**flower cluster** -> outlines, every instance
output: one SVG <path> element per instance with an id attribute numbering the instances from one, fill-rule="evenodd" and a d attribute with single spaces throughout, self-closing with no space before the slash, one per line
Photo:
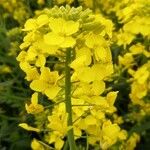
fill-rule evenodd
<path id="1" fill-rule="evenodd" d="M 3 15 L 6 19 L 9 18 L 7 19 L 11 18 L 13 22 L 13 19 L 18 22 L 18 23 L 22 25 L 23 23 L 24 25 L 25 20 L 29 18 L 30 16 L 30 11 L 28 7 L 27 8 L 27 4 L 26 6 L 23 0 L 22 0 L 18 2 L 17 0 L 1 0 L 0 3 L 1 7 L 2 6 L 4 14 Z"/>
<path id="2" fill-rule="evenodd" d="M 129 105 L 132 107 L 138 107 L 138 111 L 137 112 L 133 112 L 134 116 L 138 115 L 142 117 L 138 117 L 143 119 L 145 115 L 149 115 L 150 106 L 148 101 L 149 97 L 149 76 L 150 72 L 149 65 L 150 54 L 149 49 L 149 42 L 148 44 L 150 34 L 149 25 L 149 19 L 150 19 L 149 15 L 150 11 L 148 6 L 149 4 L 142 0 L 138 0 L 138 1 L 130 3 L 126 2 L 122 11 L 118 6 L 118 10 L 116 13 L 118 17 L 122 24 L 123 22 L 123 26 L 120 30 L 118 35 L 117 33 L 118 39 L 117 44 L 119 45 L 123 45 L 124 47 L 124 55 L 123 53 L 118 57 L 119 63 L 120 66 L 124 67 L 124 72 L 126 69 L 129 75 L 129 79 L 131 91 L 130 92 L 129 97 L 132 103 Z M 134 117 L 136 121 L 138 119 L 135 117 Z"/>
<path id="3" fill-rule="evenodd" d="M 112 58 L 110 48 L 113 28 L 113 24 L 110 20 L 106 19 L 101 15 L 93 15 L 89 9 L 83 11 L 81 7 L 76 8 L 67 6 L 58 8 L 60 7 L 55 7 L 51 9 L 45 9 L 39 12 L 35 18 L 28 19 L 25 24 L 23 31 L 27 33 L 23 40 L 23 42 L 20 46 L 21 50 L 17 58 L 21 68 L 26 74 L 26 80 L 30 82 L 30 88 L 35 92 L 32 96 L 31 103 L 25 105 L 27 112 L 36 116 L 37 114 L 41 115 L 51 108 L 44 123 L 44 127 L 38 126 L 37 124 L 37 128 L 33 128 L 33 131 L 39 131 L 44 132 L 44 141 L 49 144 L 54 144 L 55 149 L 62 149 L 68 131 L 73 130 L 75 140 L 85 136 L 88 144 L 95 146 L 97 142 L 102 149 L 107 149 L 119 141 L 123 141 L 126 139 L 127 135 L 126 131 L 121 129 L 113 117 L 112 117 L 117 110 L 114 104 L 118 91 L 106 91 L 106 80 L 113 72 Z M 72 126 L 68 125 L 69 112 L 67 110 L 69 109 L 65 97 L 69 93 L 71 101 L 72 119 Z M 47 106 L 38 101 L 38 94 L 45 97 L 45 101 L 49 100 L 51 106 Z M 34 150 L 42 144 L 35 140 L 31 143 Z M 20 126 L 28 130 L 32 130 L 32 128 L 23 122 Z M 66 69 L 69 68 L 70 79 L 70 83 L 68 82 Z M 66 94 L 67 90 L 65 87 L 71 85 L 71 92 Z M 71 52 L 69 58 L 67 56 L 67 51 Z M 66 66 L 67 59 L 69 59 L 69 62 Z"/>

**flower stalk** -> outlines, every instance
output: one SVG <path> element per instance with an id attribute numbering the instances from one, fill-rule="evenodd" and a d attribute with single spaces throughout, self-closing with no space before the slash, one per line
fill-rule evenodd
<path id="1" fill-rule="evenodd" d="M 72 111 L 71 96 L 71 69 L 69 65 L 71 62 L 71 50 L 69 47 L 66 51 L 66 55 L 65 70 L 65 97 L 66 111 L 68 114 L 68 121 L 67 123 L 68 127 L 72 127 L 73 126 L 72 117 Z M 76 150 L 76 147 L 75 143 L 74 136 L 73 128 L 69 129 L 71 130 L 68 130 L 67 136 L 69 144 L 70 149 L 72 150 Z"/>

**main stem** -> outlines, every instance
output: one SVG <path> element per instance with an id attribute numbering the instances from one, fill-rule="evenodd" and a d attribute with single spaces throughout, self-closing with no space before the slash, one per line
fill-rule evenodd
<path id="1" fill-rule="evenodd" d="M 73 126 L 72 119 L 72 111 L 71 96 L 71 70 L 69 64 L 70 66 L 71 60 L 71 50 L 69 47 L 66 51 L 66 55 L 65 70 L 65 98 L 66 110 L 68 114 L 68 120 L 67 125 L 69 126 Z M 69 129 L 71 130 L 68 130 L 67 136 L 69 144 L 70 150 L 76 150 L 75 140 L 74 139 L 74 135 L 73 128 Z"/>

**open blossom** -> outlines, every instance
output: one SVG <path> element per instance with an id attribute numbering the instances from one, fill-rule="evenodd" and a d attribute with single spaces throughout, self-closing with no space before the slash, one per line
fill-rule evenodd
<path id="1" fill-rule="evenodd" d="M 120 127 L 116 124 L 112 124 L 109 120 L 105 122 L 104 123 L 102 127 L 101 136 L 100 146 L 101 144 L 102 149 L 106 149 L 115 143 L 119 138 L 124 139 L 126 139 L 127 135 L 127 133 L 123 131 L 121 131 Z"/>
<path id="2" fill-rule="evenodd" d="M 38 93 L 34 93 L 32 96 L 31 100 L 31 104 L 30 105 L 26 104 L 25 107 L 27 111 L 27 113 L 36 114 L 41 112 L 45 109 L 44 108 L 41 104 L 38 104 Z"/>
<path id="3" fill-rule="evenodd" d="M 31 143 L 31 148 L 34 150 L 45 150 L 45 148 L 37 139 L 33 139 Z"/>
<path id="4" fill-rule="evenodd" d="M 95 58 L 98 62 L 109 63 L 111 63 L 111 52 L 106 41 L 103 36 L 102 36 L 99 34 L 98 34 L 91 33 L 87 35 L 85 43 L 87 47 L 88 47 L 93 51 Z"/>
<path id="5" fill-rule="evenodd" d="M 49 19 L 47 15 L 41 15 L 36 19 L 28 19 L 25 24 L 24 27 L 23 31 L 28 31 L 35 30 L 40 27 L 41 27 L 49 22 Z"/>
<path id="6" fill-rule="evenodd" d="M 49 26 L 52 31 L 48 33 L 45 35 L 44 36 L 44 40 L 46 44 L 51 45 L 58 45 L 62 48 L 73 47 L 76 43 L 76 39 L 71 36 L 79 30 L 79 22 L 69 21 L 69 20 L 67 21 L 61 18 L 50 18 L 50 21 Z"/>
<path id="7" fill-rule="evenodd" d="M 50 69 L 46 67 L 42 67 L 44 68 L 41 68 L 41 74 L 39 78 L 40 79 L 33 80 L 30 85 L 31 89 L 35 90 L 33 91 L 41 92 L 47 96 L 48 96 L 48 98 L 53 100 L 61 89 L 58 85 L 57 82 L 60 78 L 60 77 L 57 71 L 50 71 Z"/>
<path id="8" fill-rule="evenodd" d="M 113 73 L 113 65 L 108 63 L 109 64 L 103 64 L 99 63 L 101 64 L 94 64 L 93 66 L 89 67 L 82 67 L 75 69 L 75 71 L 72 76 L 72 81 L 78 81 L 78 80 L 82 82 L 86 82 L 89 83 L 95 81 L 100 81 L 107 77 L 108 76 Z"/>

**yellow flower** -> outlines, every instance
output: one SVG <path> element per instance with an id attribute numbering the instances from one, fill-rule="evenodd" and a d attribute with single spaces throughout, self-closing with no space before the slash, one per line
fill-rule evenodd
<path id="1" fill-rule="evenodd" d="M 118 56 L 119 62 L 121 64 L 127 67 L 131 66 L 134 61 L 134 59 L 132 53 L 127 53 L 122 57 L 123 56 Z"/>
<path id="2" fill-rule="evenodd" d="M 88 102 L 94 105 L 96 105 L 94 106 L 100 109 L 102 109 L 100 110 L 105 112 L 109 109 L 109 105 L 104 97 L 100 96 L 93 96 Z"/>
<path id="3" fill-rule="evenodd" d="M 131 101 L 135 104 L 141 104 L 141 105 L 145 102 L 141 99 L 145 96 L 146 96 L 148 89 L 148 85 L 146 83 L 142 84 L 136 83 L 138 82 L 133 82 L 131 86 L 131 91 L 130 95 Z"/>
<path id="4" fill-rule="evenodd" d="M 32 46 L 30 46 L 29 50 L 28 48 L 26 59 L 30 62 L 34 62 L 35 60 L 35 65 L 38 67 L 43 67 L 45 65 L 46 61 L 46 56 L 44 54 L 42 49 L 36 49 L 36 47 Z"/>
<path id="5" fill-rule="evenodd" d="M 133 133 L 130 137 L 125 144 L 125 148 L 123 149 L 128 150 L 134 150 L 137 144 L 140 140 L 140 136 L 136 133 Z"/>
<path id="6" fill-rule="evenodd" d="M 90 95 L 99 95 L 103 93 L 105 89 L 105 82 L 103 81 L 93 81 L 93 84 L 92 82 L 91 87 L 89 93 L 90 91 Z"/>
<path id="7" fill-rule="evenodd" d="M 87 47 L 82 47 L 81 49 L 77 49 L 76 52 L 76 59 L 70 64 L 71 68 L 75 69 L 79 69 L 77 68 L 82 67 L 90 65 L 92 60 L 91 57 L 92 54 L 89 48 Z"/>
<path id="8" fill-rule="evenodd" d="M 109 64 L 105 63 L 107 64 L 95 64 L 91 67 L 81 67 L 76 70 L 75 71 L 72 76 L 72 79 L 73 81 L 76 80 L 74 81 L 78 80 L 76 81 L 80 80 L 82 82 L 91 83 L 89 82 L 96 81 L 100 81 L 107 77 L 113 73 L 113 65 L 108 63 Z"/>
<path id="9" fill-rule="evenodd" d="M 107 101 L 110 105 L 111 106 L 113 106 L 115 102 L 118 92 L 118 91 L 114 92 L 109 92 L 106 97 Z"/>
<path id="10" fill-rule="evenodd" d="M 59 138 L 57 140 L 56 138 L 55 146 L 56 150 L 61 150 L 64 144 L 64 141 Z"/>
<path id="11" fill-rule="evenodd" d="M 85 43 L 87 47 L 91 48 L 95 56 L 95 59 L 98 61 L 100 61 L 104 63 L 111 63 L 111 52 L 106 41 L 103 37 L 103 36 L 91 33 L 84 38 L 86 38 Z"/>
<path id="12" fill-rule="evenodd" d="M 137 80 L 138 83 L 140 84 L 144 84 L 147 80 L 150 74 L 149 70 L 148 70 L 147 66 L 143 66 L 137 70 L 134 75 L 134 79 Z"/>
<path id="13" fill-rule="evenodd" d="M 150 35 L 150 31 L 149 26 L 150 18 L 145 16 L 146 17 L 137 16 L 136 17 L 131 20 L 131 21 L 126 24 L 125 24 L 123 28 L 124 28 L 125 32 L 129 32 L 133 34 L 139 34 L 139 33 L 143 35 L 144 36 L 148 36 Z M 135 25 L 136 23 L 136 27 Z"/>
<path id="14" fill-rule="evenodd" d="M 114 113 L 113 116 L 114 121 L 112 122 L 119 124 L 125 123 L 124 122 L 124 121 L 122 116 L 118 116 L 118 115 Z"/>
<path id="15" fill-rule="evenodd" d="M 38 52 L 44 54 L 45 58 L 47 55 L 52 55 L 56 54 L 58 47 L 59 46 L 51 46 L 45 43 L 44 40 L 45 39 L 42 39 L 38 40 L 39 41 L 33 43 L 33 45 L 37 50 L 37 54 Z"/>
<path id="16" fill-rule="evenodd" d="M 46 139 L 49 144 L 55 143 L 54 144 L 55 150 L 61 150 L 64 144 L 64 142 L 59 136 L 57 133 L 57 131 L 53 132 L 51 132 L 47 137 L 47 139 Z"/>
<path id="17" fill-rule="evenodd" d="M 104 122 L 102 127 L 101 136 L 100 145 L 102 149 L 106 149 L 113 145 L 114 144 L 115 144 L 118 139 L 118 138 L 120 131 L 120 127 L 116 124 L 112 124 L 110 120 L 109 120 L 105 122 Z"/>
<path id="18" fill-rule="evenodd" d="M 32 150 L 45 150 L 45 149 L 42 144 L 38 142 L 38 140 L 34 138 L 31 143 L 31 146 Z"/>
<path id="19" fill-rule="evenodd" d="M 32 19 L 28 19 L 25 24 L 24 27 L 23 31 L 32 31 L 33 30 L 34 31 L 38 28 L 44 26 L 42 25 L 48 24 L 49 20 L 48 16 L 44 14 L 42 15 L 40 15 L 37 19 L 33 19 L 32 17 Z"/>
<path id="20" fill-rule="evenodd" d="M 61 150 L 64 144 L 63 138 L 66 134 L 68 130 L 67 124 L 67 120 L 68 116 L 66 112 L 65 105 L 64 103 L 60 103 L 60 104 L 55 106 L 54 108 L 51 116 L 48 116 L 48 120 L 49 122 L 47 126 L 47 127 L 53 131 L 50 134 L 50 138 L 49 136 L 48 142 L 51 143 L 49 144 L 54 143 L 56 150 Z"/>
<path id="21" fill-rule="evenodd" d="M 30 65 L 28 61 L 29 57 L 28 58 L 28 53 L 24 51 L 20 52 L 20 53 L 17 58 L 17 61 L 20 61 L 20 65 L 19 63 L 21 69 L 26 73 L 26 77 L 25 78 L 29 81 L 31 81 L 37 79 L 39 76 L 39 72 L 38 74 L 37 68 L 34 67 Z"/>
<path id="22" fill-rule="evenodd" d="M 26 75 L 25 79 L 28 81 L 30 81 L 35 80 L 39 78 L 39 74 L 37 70 L 37 68 L 29 66 L 26 70 L 25 73 L 26 71 Z"/>
<path id="23" fill-rule="evenodd" d="M 25 123 L 21 123 L 20 125 L 19 123 L 19 126 L 26 130 L 31 131 L 39 132 L 41 131 L 37 128 L 32 127 Z"/>
<path id="24" fill-rule="evenodd" d="M 26 62 L 27 60 L 26 61 L 27 52 L 25 51 L 21 51 L 17 57 L 17 59 L 16 57 L 17 61 L 22 62 Z"/>
<path id="25" fill-rule="evenodd" d="M 41 37 L 44 35 L 42 34 L 38 31 L 34 31 L 30 32 L 24 37 L 23 42 L 20 46 L 20 49 L 23 49 L 21 50 L 26 49 L 32 45 L 30 44 L 32 44 L 37 41 L 41 40 Z"/>
<path id="26" fill-rule="evenodd" d="M 37 29 L 36 19 L 28 19 L 25 24 L 24 27 L 26 27 L 22 30 L 25 31 L 29 31 Z"/>
<path id="27" fill-rule="evenodd" d="M 117 40 L 118 38 L 117 44 L 119 45 L 123 45 L 125 49 L 126 47 L 126 45 L 130 44 L 134 38 L 134 35 L 129 32 L 125 32 L 121 31 L 120 33 L 117 33 Z"/>
<path id="28" fill-rule="evenodd" d="M 97 123 L 97 121 L 95 117 L 91 115 L 88 115 L 84 120 L 87 126 L 92 125 L 96 125 Z"/>
<path id="29" fill-rule="evenodd" d="M 132 54 L 134 55 L 138 54 L 143 53 L 145 48 L 144 47 L 141 43 L 138 43 L 130 47 L 130 49 L 129 49 Z"/>
<path id="30" fill-rule="evenodd" d="M 54 113 L 50 116 L 48 116 L 49 124 L 48 123 L 48 128 L 52 128 L 50 129 L 58 131 L 61 136 L 64 136 L 67 132 L 67 114 L 65 108 L 65 104 L 63 103 L 59 104 L 58 106 L 54 107 L 53 112 Z"/>
<path id="31" fill-rule="evenodd" d="M 45 35 L 44 36 L 44 40 L 46 44 L 56 46 L 60 46 L 62 48 L 73 47 L 75 45 L 76 41 L 71 35 L 72 35 L 78 31 L 79 29 L 79 22 L 75 22 L 71 20 L 69 20 L 67 21 L 61 18 L 50 18 L 50 21 L 49 26 L 52 31 L 48 33 Z"/>
<path id="32" fill-rule="evenodd" d="M 27 113 L 36 114 L 41 112 L 45 109 L 44 108 L 42 105 L 38 104 L 38 93 L 34 93 L 32 96 L 31 100 L 31 104 L 30 105 L 26 104 L 25 107 L 27 111 Z"/>
<path id="33" fill-rule="evenodd" d="M 45 14 L 41 14 L 43 15 L 38 16 L 36 20 L 36 22 L 39 28 L 40 27 L 44 26 L 44 25 L 49 23 L 49 17 Z"/>
<path id="34" fill-rule="evenodd" d="M 95 22 L 98 22 L 104 27 L 103 31 L 102 29 L 100 35 L 105 36 L 106 35 L 110 37 L 111 39 L 112 37 L 112 35 L 114 27 L 112 26 L 114 26 L 111 20 L 109 19 L 107 19 L 101 15 L 99 14 L 101 13 L 95 15 Z M 96 1 L 98 2 L 100 0 Z"/>
<path id="35" fill-rule="evenodd" d="M 39 78 L 40 79 L 33 80 L 30 85 L 30 88 L 36 91 L 41 92 L 47 96 L 48 96 L 48 98 L 53 100 L 56 96 L 60 90 L 61 88 L 57 85 L 57 81 L 61 78 L 60 77 L 57 71 L 52 71 L 52 73 L 48 67 L 44 67 L 42 68 L 41 69 L 41 74 Z"/>
<path id="36" fill-rule="evenodd" d="M 93 82 L 89 84 L 90 83 L 83 83 L 85 82 L 78 83 L 75 85 L 75 89 L 73 93 L 73 97 L 80 98 L 82 98 L 84 96 L 92 97 L 93 96 L 97 96 L 103 93 L 105 89 L 105 83 L 102 81 L 93 81 Z"/>
<path id="37" fill-rule="evenodd" d="M 118 92 L 118 91 L 114 92 L 109 92 L 106 97 L 106 100 L 109 106 L 107 110 L 106 111 L 106 112 L 111 113 L 115 112 L 116 111 L 116 107 L 114 105 Z"/>

